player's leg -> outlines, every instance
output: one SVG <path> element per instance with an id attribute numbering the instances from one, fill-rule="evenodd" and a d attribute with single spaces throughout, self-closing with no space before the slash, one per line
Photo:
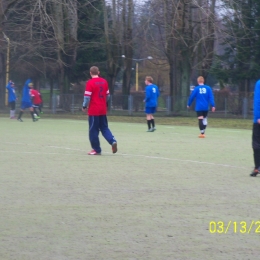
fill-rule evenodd
<path id="1" fill-rule="evenodd" d="M 103 136 L 112 147 L 112 152 L 115 153 L 117 152 L 117 142 L 115 138 L 112 133 L 108 127 L 108 123 L 106 115 L 103 115 L 99 116 L 99 128 Z"/>
<path id="2" fill-rule="evenodd" d="M 152 108 L 151 109 L 151 114 L 150 119 L 151 117 L 151 123 L 153 131 L 157 130 L 156 129 L 155 126 L 154 113 L 156 112 L 156 108 L 154 107 Z"/>
<path id="3" fill-rule="evenodd" d="M 10 120 L 12 117 L 12 106 L 11 102 L 9 102 L 10 112 Z"/>
<path id="4" fill-rule="evenodd" d="M 203 117 L 204 119 L 203 114 L 203 112 L 201 111 L 197 111 L 198 120 L 199 130 L 200 128 L 200 133 L 199 138 L 203 138 L 205 137 L 204 132 L 205 132 L 203 122 Z"/>
<path id="5" fill-rule="evenodd" d="M 252 142 L 253 153 L 254 161 L 254 169 L 250 176 L 255 177 L 260 173 L 260 125 L 256 123 L 253 124 Z"/>
<path id="6" fill-rule="evenodd" d="M 40 106 L 37 105 L 33 105 L 33 107 L 34 117 L 38 119 L 39 117 L 40 119 L 38 112 L 37 113 L 37 108 Z"/>
<path id="7" fill-rule="evenodd" d="M 150 132 L 152 129 L 151 123 L 152 125 L 151 118 L 151 114 L 149 113 L 150 114 L 146 114 L 147 124 L 148 128 L 148 132 Z"/>
<path id="8" fill-rule="evenodd" d="M 43 112 L 42 113 L 42 108 L 43 104 L 41 103 L 38 108 L 40 113 L 42 114 Z"/>
<path id="9" fill-rule="evenodd" d="M 20 110 L 17 120 L 21 122 L 23 122 L 22 117 L 23 114 L 26 107 L 26 103 L 24 102 L 22 102 L 20 109 Z"/>
<path id="10" fill-rule="evenodd" d="M 203 121 L 203 127 L 204 133 L 205 135 L 205 131 L 208 123 L 207 118 L 208 118 L 207 115 L 208 115 L 208 111 L 202 111 L 203 113 L 203 119 L 202 123 Z"/>
<path id="11" fill-rule="evenodd" d="M 91 146 L 93 150 L 88 153 L 90 155 L 99 155 L 101 154 L 101 150 L 99 138 L 99 117 L 97 116 L 90 116 L 89 114 L 88 118 L 89 126 L 89 138 Z"/>
<path id="12" fill-rule="evenodd" d="M 15 119 L 15 115 L 16 105 L 16 101 L 13 101 L 12 110 L 12 119 Z"/>
<path id="13" fill-rule="evenodd" d="M 30 112 L 33 122 L 39 121 L 37 120 L 39 119 L 35 118 L 34 113 L 34 109 L 31 103 L 29 108 Z M 28 103 L 28 105 L 29 105 L 29 104 Z"/>
<path id="14" fill-rule="evenodd" d="M 14 119 L 15 117 L 15 101 L 11 101 L 13 102 L 9 102 L 10 108 L 10 119 Z"/>
<path id="15" fill-rule="evenodd" d="M 151 111 L 152 113 L 151 107 L 146 107 L 145 110 L 147 122 L 148 130 L 147 132 L 153 132 L 152 126 L 151 126 L 152 124 L 151 119 L 152 121 L 152 116 Z"/>

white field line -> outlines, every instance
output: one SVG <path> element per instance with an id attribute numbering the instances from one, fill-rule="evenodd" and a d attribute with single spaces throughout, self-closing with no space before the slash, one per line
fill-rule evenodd
<path id="1" fill-rule="evenodd" d="M 117 155 L 119 155 L 127 157 L 141 157 L 151 159 L 164 160 L 173 161 L 177 161 L 187 163 L 205 164 L 208 165 L 219 166 L 232 168 L 247 169 L 247 167 L 236 166 L 227 164 L 222 164 L 210 162 L 206 162 L 193 160 L 188 160 L 176 158 L 169 158 L 165 157 L 151 156 L 136 154 L 131 154 L 117 153 Z M 64 149 L 64 150 L 79 151 L 85 153 L 86 151 L 87 150 L 76 149 L 67 147 L 51 146 L 45 146 L 45 148 Z M 0 151 L 1 154 L 1 152 L 6 153 L 10 152 L 11 153 L 21 153 L 42 154 L 60 154 L 58 153 L 54 153 L 28 152 L 8 151 Z M 109 154 L 111 154 L 111 152 L 103 152 L 102 150 L 102 153 Z M 33 144 L 22 144 L 24 145 L 28 145 L 33 146 Z M 75 155 L 70 153 L 68 154 L 65 155 Z M 16 144 L 14 143 L 7 143 L 10 144 Z M 18 143 L 21 144 L 23 143 Z"/>
<path id="2" fill-rule="evenodd" d="M 11 153 L 26 154 L 38 154 L 43 155 L 41 154 L 54 155 L 58 155 L 61 153 L 51 153 L 37 152 L 26 152 L 12 151 L 0 151 L 0 153 Z M 69 154 L 64 154 L 67 155 L 72 155 L 68 153 Z M 62 155 L 64 155 L 63 153 Z"/>

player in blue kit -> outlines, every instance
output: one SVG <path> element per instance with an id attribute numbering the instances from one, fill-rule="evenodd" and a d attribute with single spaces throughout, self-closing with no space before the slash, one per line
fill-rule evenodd
<path id="1" fill-rule="evenodd" d="M 17 100 L 15 92 L 14 84 L 15 83 L 10 80 L 6 87 L 6 88 L 8 91 L 8 101 L 10 108 L 10 119 L 15 119 L 15 115 L 16 101 Z"/>
<path id="2" fill-rule="evenodd" d="M 146 132 L 152 132 L 156 130 L 155 125 L 154 116 L 152 115 L 156 112 L 156 108 L 158 104 L 158 98 L 160 95 L 160 93 L 158 87 L 154 84 L 153 83 L 153 78 L 150 76 L 146 76 L 145 81 L 146 86 L 147 84 L 145 91 L 145 100 L 144 98 L 145 106 L 145 110 L 148 128 L 148 131 Z"/>
<path id="3" fill-rule="evenodd" d="M 252 177 L 256 177 L 259 173 L 260 175 L 260 80 L 258 80 L 255 85 L 254 96 L 254 104 L 253 115 L 254 113 L 253 122 L 252 141 L 253 154 L 254 160 L 254 164 L 255 166 L 253 172 L 249 175 Z"/>
<path id="4" fill-rule="evenodd" d="M 17 119 L 18 121 L 23 122 L 23 120 L 21 118 L 25 109 L 28 108 L 30 109 L 30 111 L 33 122 L 39 120 L 34 117 L 33 108 L 33 104 L 32 104 L 30 92 L 31 88 L 33 88 L 33 84 L 29 78 L 25 83 L 25 84 L 23 88 L 22 95 L 22 101 L 19 115 Z"/>
<path id="5" fill-rule="evenodd" d="M 188 102 L 187 108 L 190 108 L 191 105 L 195 98 L 196 98 L 196 105 L 195 110 L 197 113 L 200 132 L 201 134 L 197 137 L 201 138 L 205 138 L 205 130 L 207 126 L 207 117 L 209 108 L 209 104 L 211 104 L 213 113 L 215 111 L 215 107 L 214 96 L 212 90 L 209 86 L 205 85 L 204 84 L 204 79 L 201 75 L 197 80 L 198 84 L 194 89 L 191 94 L 189 99 Z"/>

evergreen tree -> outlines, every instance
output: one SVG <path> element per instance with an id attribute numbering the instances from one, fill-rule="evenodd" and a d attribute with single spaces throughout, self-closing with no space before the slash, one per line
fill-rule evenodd
<path id="1" fill-rule="evenodd" d="M 260 68 L 259 64 L 260 52 L 260 0 L 239 0 L 235 1 L 225 1 L 227 13 L 225 15 L 223 20 L 224 24 L 224 29 L 222 34 L 227 36 L 223 39 L 224 53 L 217 56 L 211 71 L 217 76 L 219 80 L 228 83 L 237 84 L 240 92 L 248 93 L 251 81 L 256 80 L 260 75 Z"/>

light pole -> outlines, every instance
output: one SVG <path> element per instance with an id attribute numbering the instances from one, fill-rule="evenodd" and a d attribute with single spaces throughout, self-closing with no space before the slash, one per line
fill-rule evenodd
<path id="1" fill-rule="evenodd" d="M 137 92 L 139 87 L 137 86 L 139 85 L 138 82 L 138 76 L 139 78 L 138 72 L 138 68 L 139 62 L 145 60 L 150 60 L 154 58 L 150 56 L 148 56 L 148 57 L 140 59 L 131 59 L 135 61 L 136 61 L 136 90 Z M 126 58 L 125 55 L 122 55 L 122 58 Z"/>
<path id="2" fill-rule="evenodd" d="M 7 50 L 6 65 L 6 85 L 8 84 L 9 78 L 9 66 L 10 50 L 10 39 L 6 36 L 4 32 L 3 33 L 4 37 L 7 42 Z M 7 107 L 8 103 L 8 91 L 6 88 L 5 99 L 5 104 Z"/>

